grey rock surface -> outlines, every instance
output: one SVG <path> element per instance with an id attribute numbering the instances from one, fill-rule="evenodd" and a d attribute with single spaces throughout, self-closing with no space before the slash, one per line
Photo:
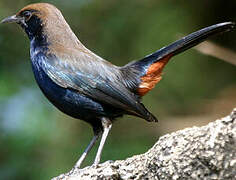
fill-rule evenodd
<path id="1" fill-rule="evenodd" d="M 162 136 L 149 151 L 143 154 L 134 156 L 125 160 L 120 160 L 113 162 L 108 161 L 102 164 L 99 164 L 99 167 L 87 167 L 83 169 L 73 169 L 69 172 L 52 179 L 55 180 L 88 180 L 86 179 L 96 180 L 100 179 L 105 180 L 142 179 L 167 180 L 171 179 L 175 180 L 180 179 L 193 179 L 232 180 L 236 179 L 236 108 L 229 116 L 228 116 L 202 127 L 192 127 Z"/>

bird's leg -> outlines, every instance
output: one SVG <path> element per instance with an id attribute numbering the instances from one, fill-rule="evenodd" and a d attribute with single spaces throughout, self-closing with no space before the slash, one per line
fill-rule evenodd
<path id="1" fill-rule="evenodd" d="M 98 134 L 95 134 L 91 141 L 81 156 L 77 162 L 76 161 L 75 168 L 80 168 L 80 167 L 82 163 L 86 157 L 87 155 L 90 151 L 99 137 L 100 135 L 100 133 L 96 133 Z"/>
<path id="2" fill-rule="evenodd" d="M 103 132 L 100 144 L 96 155 L 95 160 L 93 165 L 96 166 L 99 164 L 101 156 L 102 151 L 107 137 L 110 130 L 112 126 L 112 122 L 107 118 L 102 117 L 104 118 L 101 119 L 103 128 Z"/>

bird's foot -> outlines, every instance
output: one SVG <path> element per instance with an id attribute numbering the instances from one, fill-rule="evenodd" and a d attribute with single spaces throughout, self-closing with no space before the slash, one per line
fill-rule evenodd
<path id="1" fill-rule="evenodd" d="M 78 163 L 78 162 L 74 165 L 73 169 L 80 169 L 82 163 Z"/>
<path id="2" fill-rule="evenodd" d="M 93 163 L 91 167 L 95 169 L 99 168 L 100 167 L 98 163 Z"/>

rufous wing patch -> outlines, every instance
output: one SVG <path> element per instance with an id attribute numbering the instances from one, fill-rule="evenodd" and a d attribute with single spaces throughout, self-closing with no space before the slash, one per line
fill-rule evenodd
<path id="1" fill-rule="evenodd" d="M 147 93 L 152 89 L 154 88 L 157 83 L 161 80 L 162 71 L 165 66 L 168 62 L 171 57 L 171 55 L 169 55 L 164 58 L 151 65 L 150 66 L 147 71 L 147 73 L 143 76 L 141 78 L 141 84 L 139 86 L 138 90 L 137 90 L 139 95 L 142 96 L 143 96 Z"/>

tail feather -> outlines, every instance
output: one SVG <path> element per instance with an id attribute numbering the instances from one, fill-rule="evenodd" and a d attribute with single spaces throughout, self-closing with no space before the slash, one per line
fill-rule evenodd
<path id="1" fill-rule="evenodd" d="M 235 28 L 235 23 L 231 22 L 226 22 L 224 23 L 216 24 L 205 28 L 190 34 L 190 35 L 186 36 L 167 46 L 140 60 L 135 62 L 132 62 L 123 67 L 123 72 L 130 72 L 127 74 L 134 74 L 130 76 L 126 76 L 127 82 L 132 82 L 132 84 L 136 84 L 135 88 L 136 93 L 140 96 L 144 95 L 152 89 L 155 85 L 157 83 L 161 80 L 161 74 L 164 67 L 168 62 L 171 57 L 176 55 L 200 43 L 206 39 L 216 34 L 217 34 L 229 31 Z"/>

